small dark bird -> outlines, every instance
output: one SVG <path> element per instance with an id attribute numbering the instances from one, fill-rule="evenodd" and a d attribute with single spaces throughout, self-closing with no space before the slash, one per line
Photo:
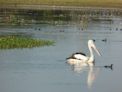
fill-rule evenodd
<path id="1" fill-rule="evenodd" d="M 64 30 L 60 30 L 59 32 L 64 32 Z"/>
<path id="2" fill-rule="evenodd" d="M 42 29 L 38 28 L 39 31 Z"/>
<path id="3" fill-rule="evenodd" d="M 107 42 L 107 38 L 106 38 L 101 41 L 106 42 Z"/>
<path id="4" fill-rule="evenodd" d="M 94 42 L 97 40 L 93 39 Z"/>
<path id="5" fill-rule="evenodd" d="M 107 68 L 111 68 L 109 69 L 113 70 L 113 64 L 109 65 L 106 65 L 103 67 Z"/>
<path id="6" fill-rule="evenodd" d="M 116 28 L 116 31 L 118 31 L 118 28 Z"/>

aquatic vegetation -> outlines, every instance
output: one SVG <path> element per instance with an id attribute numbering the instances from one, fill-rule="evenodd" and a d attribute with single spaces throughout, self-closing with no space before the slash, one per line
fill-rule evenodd
<path id="1" fill-rule="evenodd" d="M 42 46 L 47 46 L 55 44 L 54 43 L 54 41 L 46 40 L 36 39 L 23 37 L 13 36 L 2 36 L 4 37 L 0 37 L 0 49 L 6 49 L 21 48 L 30 48 Z"/>

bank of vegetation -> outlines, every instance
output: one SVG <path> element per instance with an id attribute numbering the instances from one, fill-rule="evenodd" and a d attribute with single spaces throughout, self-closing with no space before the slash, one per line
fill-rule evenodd
<path id="1" fill-rule="evenodd" d="M 8 9 L 1 9 L 0 12 L 1 16 L 0 14 L 0 27 L 12 25 L 13 26 L 20 26 L 40 24 L 51 24 L 55 25 L 60 24 L 64 24 L 64 25 L 69 23 L 76 22 L 81 22 L 81 21 L 86 23 L 86 21 L 90 21 L 91 19 L 95 19 L 99 20 L 100 17 L 100 19 L 102 18 L 107 19 L 107 17 L 110 21 L 111 17 L 116 16 L 122 16 L 122 11 L 116 10 L 117 11 L 109 10 L 84 10 L 80 11 L 66 10 L 16 10 L 12 9 L 14 10 Z"/>
<path id="2" fill-rule="evenodd" d="M 122 0 L 0 0 L 0 5 L 7 4 L 5 5 L 9 4 L 13 4 L 18 5 L 16 4 L 27 5 L 52 5 L 61 6 L 59 5 L 64 6 L 88 6 L 103 7 L 122 7 Z"/>

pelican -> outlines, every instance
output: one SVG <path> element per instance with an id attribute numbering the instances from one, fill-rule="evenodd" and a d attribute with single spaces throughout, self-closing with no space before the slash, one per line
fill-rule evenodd
<path id="1" fill-rule="evenodd" d="M 78 52 L 74 53 L 69 57 L 67 59 L 67 63 L 72 65 L 76 64 L 83 63 L 86 65 L 89 63 L 93 63 L 94 61 L 94 59 L 93 48 L 99 56 L 101 56 L 100 52 L 98 50 L 95 45 L 93 40 L 88 40 L 88 46 L 90 54 L 90 56 L 86 56 L 84 53 Z"/>

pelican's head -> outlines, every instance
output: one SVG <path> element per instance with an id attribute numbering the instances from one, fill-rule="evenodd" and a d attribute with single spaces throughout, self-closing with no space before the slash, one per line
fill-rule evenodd
<path id="1" fill-rule="evenodd" d="M 101 56 L 100 52 L 99 52 L 94 43 L 94 40 L 90 40 L 89 39 L 88 44 L 89 47 L 94 49 L 99 56 Z"/>

